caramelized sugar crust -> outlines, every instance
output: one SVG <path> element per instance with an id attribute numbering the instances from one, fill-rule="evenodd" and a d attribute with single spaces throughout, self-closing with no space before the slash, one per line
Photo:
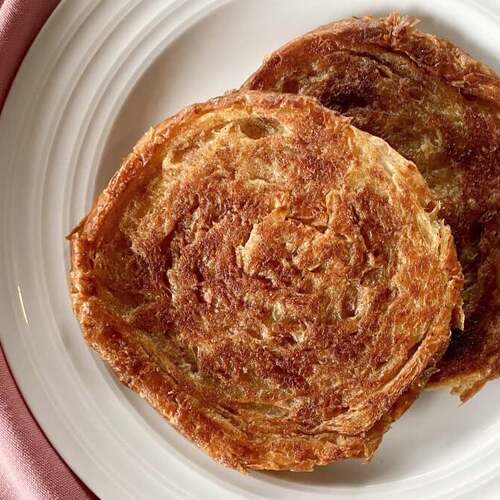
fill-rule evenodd
<path id="1" fill-rule="evenodd" d="M 461 274 L 449 228 L 439 220 L 428 189 L 416 168 L 380 139 L 353 128 L 347 120 L 306 97 L 251 92 L 234 94 L 190 107 L 149 131 L 135 147 L 87 216 L 70 236 L 72 251 L 71 287 L 74 307 L 87 340 L 115 370 L 121 380 L 156 407 L 172 424 L 216 460 L 240 469 L 311 470 L 314 466 L 349 457 L 370 458 L 389 424 L 413 402 L 448 344 L 452 319 L 460 317 Z"/>
<path id="2" fill-rule="evenodd" d="M 416 163 L 441 206 L 441 214 L 451 227 L 465 276 L 464 307 L 466 320 L 464 332 L 455 331 L 450 346 L 432 380 L 433 384 L 447 384 L 464 400 L 472 396 L 489 380 L 500 376 L 500 81 L 494 72 L 448 42 L 415 29 L 416 20 L 392 14 L 386 18 L 361 18 L 332 23 L 289 43 L 269 56 L 258 71 L 245 84 L 243 88 L 279 92 L 288 92 L 316 97 L 326 106 L 352 118 L 352 125 L 382 138 L 404 156 Z"/>

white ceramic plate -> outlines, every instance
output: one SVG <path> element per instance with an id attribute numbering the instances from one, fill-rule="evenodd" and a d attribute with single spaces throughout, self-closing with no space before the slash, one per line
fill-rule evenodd
<path id="1" fill-rule="evenodd" d="M 100 498 L 309 498 L 499 498 L 500 484 L 500 382 L 493 382 L 464 407 L 445 392 L 426 393 L 388 434 L 371 466 L 349 461 L 311 473 L 257 473 L 242 475 L 215 464 L 176 432 L 139 398 L 121 386 L 84 343 L 70 308 L 66 280 L 68 249 L 63 237 L 88 209 L 92 201 L 144 130 L 192 101 L 200 101 L 238 86 L 258 66 L 262 56 L 287 40 L 328 21 L 352 15 L 383 14 L 395 9 L 423 17 L 423 28 L 449 38 L 499 70 L 500 8 L 498 1 L 436 0 L 381 1 L 359 0 L 291 0 L 87 1 L 65 0 L 50 19 L 24 61 L 0 119 L 0 288 L 1 340 L 18 384 L 43 430 L 65 460 Z"/>

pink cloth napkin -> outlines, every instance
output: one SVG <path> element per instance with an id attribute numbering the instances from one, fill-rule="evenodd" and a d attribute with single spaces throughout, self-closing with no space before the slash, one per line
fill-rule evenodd
<path id="1" fill-rule="evenodd" d="M 71 471 L 58 455 L 38 426 L 26 405 L 18 389 L 10 371 L 3 353 L 0 347 L 0 500 L 67 500 L 94 499 L 96 498 Z M 28 48 L 46 20 L 56 6 L 59 0 L 0 0 L 0 111 L 19 66 Z"/>

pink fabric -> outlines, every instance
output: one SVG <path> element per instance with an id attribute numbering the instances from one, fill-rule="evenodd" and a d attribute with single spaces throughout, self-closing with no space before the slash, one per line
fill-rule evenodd
<path id="1" fill-rule="evenodd" d="M 3 353 L 0 347 L 0 500 L 7 500 L 67 500 L 92 499 L 96 498 L 71 471 L 58 455 L 40 429 L 23 400 L 10 371 Z M 29 46 L 50 14 L 57 4 L 59 0 L 0 0 L 0 111 L 19 66 Z"/>
<path id="2" fill-rule="evenodd" d="M 11 83 L 24 56 L 31 43 L 48 17 L 59 2 L 59 0 L 0 0 L 0 110 L 3 104 Z"/>

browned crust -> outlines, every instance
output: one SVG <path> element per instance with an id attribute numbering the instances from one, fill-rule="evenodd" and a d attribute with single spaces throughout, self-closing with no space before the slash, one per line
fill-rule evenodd
<path id="1" fill-rule="evenodd" d="M 438 243 L 438 255 L 429 257 L 440 269 L 434 273 L 443 287 L 440 308 L 431 307 L 433 314 L 429 329 L 401 370 L 391 381 L 364 400 L 363 405 L 341 415 L 321 431 L 305 434 L 282 431 L 271 436 L 251 432 L 251 423 L 219 411 L 202 393 L 193 392 L 191 386 L 174 371 L 169 372 L 168 359 L 159 360 L 153 341 L 121 318 L 114 307 L 99 296 L 94 259 L 98 248 L 108 236 L 116 231 L 123 208 L 134 194 L 158 174 L 162 167 L 161 163 L 169 146 L 182 131 L 189 130 L 200 117 L 214 111 L 241 109 L 277 117 L 282 110 L 292 110 L 312 128 L 318 118 L 327 130 L 347 131 L 353 134 L 362 134 L 349 127 L 345 119 L 327 111 L 310 98 L 248 92 L 244 94 L 234 94 L 189 107 L 151 130 L 139 141 L 86 217 L 69 236 L 71 243 L 71 292 L 75 312 L 82 326 L 86 340 L 112 367 L 122 382 L 145 398 L 177 429 L 217 461 L 236 469 L 311 470 L 316 465 L 326 464 L 344 458 L 370 458 L 379 444 L 385 430 L 414 400 L 435 363 L 441 356 L 448 343 L 450 318 L 457 311 L 462 280 L 449 228 L 442 225 L 433 226 L 433 235 Z M 425 183 L 412 164 L 397 155 L 398 163 L 393 174 L 403 192 L 409 210 L 419 209 L 423 218 L 433 220 L 424 209 L 431 198 Z M 376 154 L 393 154 L 388 146 L 379 141 Z M 435 302 L 440 291 L 425 289 L 428 299 Z M 416 282 L 421 269 L 414 268 Z"/>
<path id="2" fill-rule="evenodd" d="M 243 84 L 242 89 L 295 92 L 319 98 L 324 104 L 353 118 L 354 125 L 386 140 L 399 152 L 416 163 L 442 205 L 444 219 L 451 225 L 465 274 L 464 307 L 466 318 L 464 332 L 455 331 L 451 344 L 430 384 L 434 386 L 448 386 L 463 400 L 470 398 L 488 381 L 500 376 L 500 197 L 500 134 L 498 126 L 500 95 L 500 80 L 495 72 L 446 40 L 414 29 L 418 21 L 412 17 L 393 14 L 384 18 L 354 18 L 328 24 L 290 42 L 267 57 L 260 68 Z M 410 78 L 416 83 L 407 86 L 413 93 L 399 97 L 397 87 L 392 95 L 381 96 L 377 91 L 377 83 L 368 82 L 365 73 L 352 71 L 351 84 L 346 76 L 342 88 L 333 82 L 330 89 L 319 89 L 320 85 L 307 87 L 307 73 L 313 62 L 330 53 L 345 54 L 345 59 L 365 58 L 394 74 L 396 78 Z M 465 134 L 452 129 L 454 119 L 438 116 L 446 104 L 444 96 L 440 104 L 434 104 L 427 98 L 433 94 L 425 88 L 440 82 L 458 93 L 449 100 L 457 102 L 465 117 Z M 422 154 L 413 150 L 419 131 L 424 138 L 428 126 L 440 128 L 445 143 L 428 164 Z M 280 80 L 294 71 L 303 72 L 303 87 L 299 90 L 293 85 L 285 84 Z M 449 169 L 449 184 L 435 184 L 439 167 Z M 464 186 L 462 195 L 453 194 L 461 174 Z M 404 60 L 394 60 L 393 56 L 404 56 Z M 413 101 L 415 109 L 407 111 Z M 368 77 L 377 80 L 374 72 Z M 349 73 L 349 61 L 344 67 Z"/>
<path id="3" fill-rule="evenodd" d="M 265 89 L 266 79 L 276 77 L 276 66 L 283 63 L 286 57 L 309 39 L 316 41 L 318 45 L 328 44 L 328 51 L 343 50 L 361 52 L 370 46 L 403 54 L 428 73 L 442 79 L 465 94 L 482 98 L 497 106 L 500 99 L 500 87 L 497 75 L 491 68 L 473 58 L 461 49 L 450 42 L 434 35 L 416 30 L 415 26 L 420 22 L 417 18 L 394 13 L 384 18 L 365 17 L 348 19 L 327 24 L 289 42 L 267 57 L 260 68 L 241 86 L 245 89 Z M 315 57 L 313 53 L 308 55 Z"/>

